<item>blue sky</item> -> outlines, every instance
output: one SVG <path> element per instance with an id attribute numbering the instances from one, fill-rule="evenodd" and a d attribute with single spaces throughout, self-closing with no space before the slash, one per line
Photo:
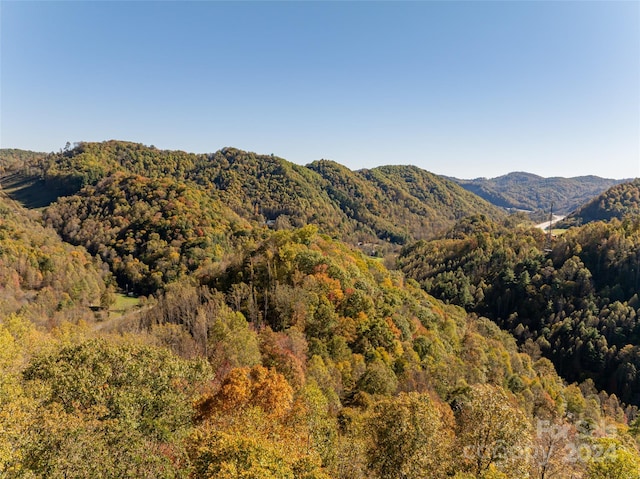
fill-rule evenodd
<path id="1" fill-rule="evenodd" d="M 302 165 L 324 157 L 356 169 L 388 164 L 413 164 L 436 173 L 464 178 L 497 176 L 512 171 L 527 171 L 545 176 L 595 175 L 618 178 L 640 177 L 640 1 L 363 2 L 37 2 L 0 0 L 1 29 L 0 74 L 0 147 L 57 152 L 68 141 L 130 140 L 164 148 L 209 153 L 226 146 L 277 155 Z"/>

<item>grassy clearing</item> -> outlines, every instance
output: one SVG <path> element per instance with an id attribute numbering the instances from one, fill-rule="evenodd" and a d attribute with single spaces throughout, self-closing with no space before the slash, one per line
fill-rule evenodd
<path id="1" fill-rule="evenodd" d="M 124 315 L 133 309 L 139 307 L 140 303 L 139 298 L 135 297 L 128 296 L 125 294 L 116 294 L 116 298 L 115 301 L 109 310 L 109 319 L 114 319 Z"/>

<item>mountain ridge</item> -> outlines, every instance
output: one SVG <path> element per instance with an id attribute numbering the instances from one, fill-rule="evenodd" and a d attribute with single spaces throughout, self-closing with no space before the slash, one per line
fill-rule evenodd
<path id="1" fill-rule="evenodd" d="M 100 143 L 81 143 L 36 161 L 40 175 L 49 187 L 60 192 L 61 197 L 71 195 L 118 171 L 150 177 L 168 176 L 205 190 L 214 198 L 225 203 L 241 216 L 259 222 L 274 222 L 281 216 L 281 223 L 299 227 L 309 223 L 316 224 L 326 233 L 355 242 L 381 242 L 390 246 L 403 244 L 410 240 L 428 237 L 444 229 L 466 214 L 485 214 L 496 219 L 505 216 L 503 211 L 470 193 L 444 178 L 414 167 L 382 167 L 355 172 L 340 164 L 341 181 L 337 183 L 335 171 L 322 175 L 319 163 L 302 166 L 274 155 L 262 155 L 229 147 L 210 154 L 197 154 L 180 151 L 162 150 L 136 143 L 111 140 Z M 357 186 L 364 196 L 357 204 L 347 205 L 340 201 L 337 186 L 340 182 Z M 418 191 L 410 184 L 419 180 L 423 191 Z M 390 191 L 393 196 L 399 203 L 389 199 Z M 434 193 L 427 197 L 426 190 Z"/>
<path id="2" fill-rule="evenodd" d="M 372 171 L 384 171 L 389 168 L 416 169 L 436 177 L 452 181 L 495 206 L 505 209 L 534 210 L 548 211 L 552 203 L 554 210 L 561 214 L 568 214 L 612 186 L 633 180 L 625 179 L 602 178 L 596 175 L 584 175 L 572 177 L 553 176 L 545 177 L 524 171 L 515 171 L 491 178 L 481 177 L 466 179 L 434 173 L 411 164 L 399 165 L 385 165 L 377 167 L 354 170 L 331 160 L 317 160 L 305 165 L 299 164 L 274 155 L 267 155 L 246 151 L 233 147 L 225 147 L 213 153 L 192 153 L 181 150 L 164 150 L 139 143 L 115 140 L 109 140 L 102 142 L 78 142 L 72 149 L 69 145 L 59 152 L 49 154 L 17 149 L 0 149 L 0 174 L 6 171 L 24 167 L 28 162 L 52 155 L 68 155 L 84 145 L 121 145 L 125 148 L 116 148 L 113 153 L 121 161 L 125 160 L 127 149 L 152 151 L 160 156 L 173 156 L 179 158 L 198 158 L 197 165 L 189 165 L 202 170 L 207 168 L 206 159 L 213 160 L 222 155 L 228 160 L 236 154 L 246 157 L 254 157 L 263 160 L 270 157 L 275 163 L 284 161 L 295 172 L 303 175 L 306 169 L 316 170 L 319 164 L 330 162 L 340 166 L 343 172 L 347 171 L 358 176 L 370 177 Z M 94 181 L 89 172 L 85 172 L 85 180 Z M 122 163 L 120 167 L 130 168 L 136 165 Z M 135 167 L 133 173 L 146 174 L 141 170 Z M 100 169 L 98 165 L 93 165 L 94 169 Z M 111 168 L 115 167 L 110 158 Z M 106 159 L 102 154 L 101 159 Z"/>
<path id="3" fill-rule="evenodd" d="M 628 216 L 640 214 L 640 178 L 634 180 L 621 183 L 611 187 L 582 206 L 570 214 L 563 222 L 565 226 L 582 224 L 595 221 L 608 221 L 614 218 L 622 219 Z"/>

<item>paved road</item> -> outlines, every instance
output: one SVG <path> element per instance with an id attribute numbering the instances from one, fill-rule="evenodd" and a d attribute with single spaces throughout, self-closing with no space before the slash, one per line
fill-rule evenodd
<path id="1" fill-rule="evenodd" d="M 565 218 L 565 215 L 553 215 L 553 219 L 551 221 L 547 220 L 544 222 L 536 225 L 536 228 L 537 227 L 545 231 L 547 231 L 550 224 L 552 225 L 560 221 Z"/>

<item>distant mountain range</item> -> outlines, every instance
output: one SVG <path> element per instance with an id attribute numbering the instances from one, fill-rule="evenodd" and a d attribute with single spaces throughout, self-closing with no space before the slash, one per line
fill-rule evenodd
<path id="1" fill-rule="evenodd" d="M 450 178 L 466 189 L 478 195 L 496 206 L 533 211 L 538 210 L 550 211 L 552 203 L 554 212 L 561 214 L 568 214 L 614 185 L 630 180 L 619 180 L 602 178 L 595 176 L 585 176 L 569 178 L 556 177 L 546 178 L 523 172 L 514 172 L 502 176 L 490 179 L 480 178 L 469 180 Z"/>

